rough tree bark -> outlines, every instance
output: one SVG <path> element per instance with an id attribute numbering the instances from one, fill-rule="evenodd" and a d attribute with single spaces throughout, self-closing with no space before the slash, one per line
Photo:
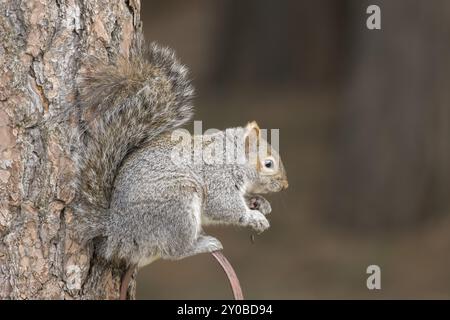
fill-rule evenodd
<path id="1" fill-rule="evenodd" d="M 75 191 L 69 187 L 73 177 L 73 167 L 64 126 L 52 129 L 46 124 L 45 120 L 58 114 L 73 103 L 76 92 L 75 81 L 80 65 L 80 59 L 83 53 L 93 54 L 104 59 L 117 52 L 128 55 L 130 47 L 141 33 L 140 0 L 53 0 L 0 0 L 0 216 L 0 299 L 114 299 L 118 297 L 120 280 L 123 270 L 98 263 L 89 249 L 80 247 L 68 231 L 75 213 L 65 207 L 74 199 Z M 134 282 L 129 291 L 129 297 L 134 297 Z"/>

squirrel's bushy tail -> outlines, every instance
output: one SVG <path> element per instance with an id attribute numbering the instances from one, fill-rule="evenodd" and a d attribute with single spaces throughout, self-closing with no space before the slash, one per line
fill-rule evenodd
<path id="1" fill-rule="evenodd" d="M 187 69 L 177 61 L 172 50 L 153 45 L 136 53 L 129 59 L 118 56 L 114 64 L 108 65 L 95 61 L 89 62 L 79 81 L 79 102 L 77 109 L 79 116 L 79 127 L 77 161 L 79 198 L 76 202 L 76 213 L 78 219 L 76 229 L 81 239 L 86 241 L 102 234 L 108 211 L 114 179 L 125 157 L 131 152 L 162 133 L 176 128 L 187 122 L 192 117 L 192 108 L 190 101 L 194 91 L 187 78 Z"/>

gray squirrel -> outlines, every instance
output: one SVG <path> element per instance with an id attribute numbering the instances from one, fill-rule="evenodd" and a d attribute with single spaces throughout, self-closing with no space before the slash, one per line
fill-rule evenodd
<path id="1" fill-rule="evenodd" d="M 179 259 L 201 253 L 210 252 L 222 249 L 221 243 L 216 239 L 203 233 L 202 226 L 209 224 L 226 224 L 249 227 L 260 233 L 270 227 L 265 215 L 271 212 L 271 205 L 260 194 L 280 191 L 288 186 L 286 173 L 278 153 L 270 145 L 264 157 L 257 156 L 255 164 L 245 160 L 237 163 L 219 165 L 200 163 L 174 163 L 171 158 L 172 150 L 178 143 L 171 138 L 172 133 L 191 119 L 193 112 L 191 102 L 193 89 L 187 77 L 187 69 L 179 63 L 170 49 L 153 44 L 146 48 L 133 51 L 129 58 L 118 56 L 109 64 L 98 61 L 87 63 L 78 83 L 79 93 L 76 114 L 78 118 L 76 160 L 78 197 L 74 203 L 76 219 L 75 227 L 77 234 L 83 242 L 95 240 L 99 256 L 109 261 L 123 262 L 128 266 L 143 266 L 157 259 Z M 235 134 L 243 139 L 244 144 L 232 143 L 250 159 L 249 137 L 253 134 L 259 144 L 266 141 L 261 137 L 257 123 L 252 122 L 235 130 Z M 228 137 L 223 130 L 208 137 L 224 142 Z"/>

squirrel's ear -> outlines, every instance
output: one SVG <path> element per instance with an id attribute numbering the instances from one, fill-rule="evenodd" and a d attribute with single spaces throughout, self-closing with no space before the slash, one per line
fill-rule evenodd
<path id="1" fill-rule="evenodd" d="M 252 134 L 256 134 L 256 138 L 257 136 L 259 139 L 260 133 L 260 129 L 256 121 L 252 121 L 247 124 L 245 128 L 245 136 L 247 137 Z"/>
<path id="2" fill-rule="evenodd" d="M 247 156 L 249 155 L 251 148 L 258 148 L 259 146 L 260 133 L 260 129 L 256 121 L 252 121 L 247 124 L 245 128 L 245 135 L 244 133 L 245 141 L 245 151 Z"/>

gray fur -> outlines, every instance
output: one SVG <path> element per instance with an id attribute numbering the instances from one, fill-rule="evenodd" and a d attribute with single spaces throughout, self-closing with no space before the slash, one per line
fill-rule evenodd
<path id="1" fill-rule="evenodd" d="M 172 162 L 171 155 L 174 145 L 167 134 L 159 137 L 131 156 L 122 167 L 116 179 L 111 205 L 102 253 L 107 259 L 129 259 L 130 263 L 139 264 L 141 260 L 151 256 L 156 256 L 166 259 L 178 259 L 204 252 L 210 252 L 221 248 L 220 241 L 203 234 L 202 226 L 209 224 L 227 224 L 252 228 L 259 233 L 269 228 L 269 223 L 264 215 L 271 212 L 270 204 L 260 195 L 249 194 L 253 184 L 261 185 L 261 178 L 256 169 L 248 163 L 239 164 L 235 163 L 220 165 L 208 165 L 203 162 L 196 164 L 191 162 L 179 165 Z M 284 168 L 280 167 L 280 173 L 271 178 L 266 192 L 275 192 L 281 190 L 286 181 Z M 225 139 L 224 131 L 216 134 L 218 139 Z M 255 202 L 263 212 L 249 207 Z M 201 207 L 192 204 L 197 200 Z"/>
<path id="2" fill-rule="evenodd" d="M 77 217 L 76 230 L 83 241 L 97 239 L 99 254 L 108 260 L 125 262 L 130 265 L 143 265 L 158 258 L 169 259 L 179 259 L 200 253 L 218 250 L 223 248 L 218 240 L 205 234 L 201 226 L 208 224 L 228 224 L 250 227 L 260 233 L 270 227 L 265 215 L 271 211 L 270 205 L 259 193 L 276 192 L 287 187 L 286 174 L 280 159 L 277 171 L 272 174 L 263 174 L 259 167 L 246 162 L 220 165 L 191 162 L 179 165 L 172 162 L 170 157 L 175 144 L 170 138 L 170 132 L 190 120 L 192 112 L 190 100 L 194 91 L 186 78 L 186 68 L 177 62 L 172 51 L 152 45 L 146 54 L 143 49 L 129 60 L 118 56 L 112 65 L 88 63 L 88 69 L 80 80 L 80 103 L 78 107 L 80 123 L 76 154 L 80 193 L 75 206 Z M 228 138 L 223 131 L 212 135 L 215 140 L 224 142 Z M 244 138 L 250 124 L 245 128 L 236 128 L 237 134 Z M 243 146 L 234 142 L 234 146 L 242 151 Z"/>
<path id="3" fill-rule="evenodd" d="M 86 70 L 79 79 L 79 99 L 78 109 L 80 122 L 76 154 L 78 174 L 78 182 L 77 189 L 81 191 L 75 206 L 78 219 L 76 230 L 85 242 L 104 233 L 114 179 L 124 159 L 134 150 L 139 148 L 165 131 L 174 129 L 189 121 L 193 113 L 190 101 L 194 91 L 187 78 L 187 69 L 177 61 L 172 51 L 153 44 L 148 48 L 139 48 L 131 59 L 118 56 L 112 64 L 105 64 L 94 58 L 86 59 Z"/>

